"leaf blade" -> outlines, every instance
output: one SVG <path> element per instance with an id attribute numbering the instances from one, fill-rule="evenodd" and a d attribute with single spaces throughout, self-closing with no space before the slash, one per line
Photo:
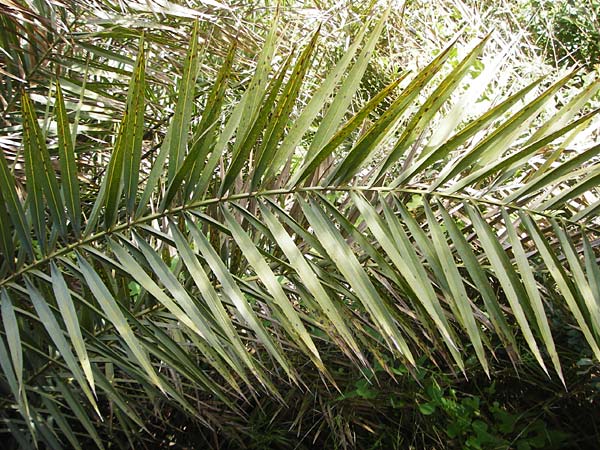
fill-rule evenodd
<path id="1" fill-rule="evenodd" d="M 27 291 L 41 322 L 76 380 L 84 392 L 90 403 L 100 417 L 100 413 L 90 387 L 93 389 L 93 384 L 89 384 L 77 363 L 75 358 L 59 324 L 39 290 L 33 285 L 29 278 L 25 277 L 25 283 Z"/>
<path id="2" fill-rule="evenodd" d="M 150 381 L 160 389 L 163 390 L 163 383 L 157 375 L 146 352 L 143 349 L 141 345 L 120 309 L 116 301 L 97 273 L 92 267 L 81 255 L 77 254 L 78 265 L 91 291 L 98 301 L 102 309 L 111 323 L 117 330 L 129 348 L 137 361 L 145 371 Z"/>
<path id="3" fill-rule="evenodd" d="M 61 173 L 61 185 L 66 204 L 67 212 L 71 221 L 73 230 L 78 237 L 81 232 L 81 215 L 80 192 L 79 184 L 77 178 L 77 168 L 75 160 L 75 154 L 61 86 L 57 79 L 56 84 L 55 112 L 57 124 L 59 158 Z"/>
<path id="4" fill-rule="evenodd" d="M 411 365 L 415 365 L 415 360 L 405 340 L 391 319 L 385 308 L 383 301 L 357 259 L 338 232 L 334 230 L 333 225 L 327 219 L 324 214 L 314 202 L 308 203 L 298 197 L 305 216 L 308 220 L 329 256 L 355 291 L 360 300 L 384 334 L 384 338 L 404 356 Z"/>
<path id="5" fill-rule="evenodd" d="M 95 384 L 91 365 L 82 334 L 79 321 L 72 298 L 67 285 L 54 260 L 51 264 L 51 270 L 52 286 L 56 301 L 66 326 L 66 328 L 87 380 L 90 387 L 95 395 Z"/>

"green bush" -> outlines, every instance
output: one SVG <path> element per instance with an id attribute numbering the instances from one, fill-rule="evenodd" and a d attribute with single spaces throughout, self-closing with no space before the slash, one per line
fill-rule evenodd
<path id="1" fill-rule="evenodd" d="M 578 63 L 586 66 L 590 69 L 600 62 L 600 24 L 599 20 L 600 4 L 599 0 L 564 0 L 560 1 L 544 0 L 533 0 L 530 6 L 535 15 L 530 24 L 530 29 L 536 38 L 538 43 L 545 51 L 549 62 L 558 65 Z"/>

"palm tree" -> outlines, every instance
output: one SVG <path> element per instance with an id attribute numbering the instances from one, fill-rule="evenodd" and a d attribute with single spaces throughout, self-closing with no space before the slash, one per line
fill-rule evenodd
<path id="1" fill-rule="evenodd" d="M 537 119 L 543 108 L 576 74 L 571 73 L 550 84 L 538 79 L 473 117 L 468 107 L 480 97 L 497 66 L 474 70 L 491 36 L 482 40 L 463 58 L 448 65 L 452 44 L 416 74 L 403 73 L 351 114 L 350 107 L 385 23 L 387 12 L 373 24 L 367 23 L 304 104 L 299 104 L 318 44 L 318 31 L 301 50 L 276 60 L 277 25 L 267 35 L 252 77 L 231 109 L 226 98 L 237 46 L 231 45 L 207 94 L 196 99 L 200 25 L 195 22 L 177 89 L 177 101 L 161 146 L 147 151 L 146 43 L 142 37 L 109 160 L 100 169 L 101 183 L 83 182 L 80 142 L 72 131 L 60 83 L 55 83 L 49 108 L 56 131 L 49 140 L 28 92 L 20 93 L 24 178 L 3 152 L 0 156 L 0 295 L 3 327 L 0 342 L 2 421 L 18 445 L 81 448 L 87 441 L 106 449 L 108 436 L 127 438 L 122 447 L 156 441 L 156 433 L 170 414 L 182 415 L 211 430 L 240 412 L 240 404 L 260 394 L 285 403 L 285 387 L 301 390 L 337 385 L 332 366 L 340 359 L 368 373 L 377 365 L 392 374 L 396 362 L 413 372 L 425 359 L 468 376 L 473 363 L 494 378 L 491 362 L 502 347 L 516 365 L 523 357 L 533 358 L 547 375 L 564 381 L 552 318 L 559 314 L 582 334 L 595 359 L 600 358 L 600 272 L 597 265 L 599 145 L 574 153 L 567 145 L 598 111 L 580 112 L 599 84 L 590 82 L 551 117 Z M 384 100 L 388 106 L 378 117 L 373 113 Z"/>

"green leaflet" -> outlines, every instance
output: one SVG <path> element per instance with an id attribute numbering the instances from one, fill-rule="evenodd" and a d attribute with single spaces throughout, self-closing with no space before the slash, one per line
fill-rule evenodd
<path id="1" fill-rule="evenodd" d="M 202 255 L 221 284 L 224 293 L 234 305 L 244 319 L 252 329 L 270 354 L 276 359 L 291 379 L 297 379 L 286 357 L 275 344 L 258 319 L 233 277 L 210 244 L 206 237 L 197 229 L 197 225 L 187 217 L 186 222 L 190 231 L 190 233 L 199 251 Z"/>
<path id="2" fill-rule="evenodd" d="M 124 186 L 128 212 L 133 211 L 136 193 L 143 131 L 144 103 L 144 72 L 145 62 L 143 40 L 141 40 L 137 64 L 129 86 L 127 106 L 117 134 L 114 148 L 103 183 L 105 187 L 104 195 L 99 195 L 96 203 L 105 207 L 105 226 L 108 230 L 116 223 L 121 201 L 121 197 Z"/>
<path id="3" fill-rule="evenodd" d="M 204 171 L 207 156 L 214 147 L 218 134 L 219 119 L 224 102 L 226 89 L 228 85 L 228 80 L 232 71 L 232 67 L 236 51 L 236 42 L 234 41 L 230 47 L 227 55 L 220 69 L 214 84 L 205 105 L 200 123 L 195 131 L 192 147 L 179 171 L 169 187 L 169 192 L 176 187 L 178 175 L 185 179 L 186 184 L 184 198 L 188 198 L 193 194 L 195 195 L 196 188 Z M 192 161 L 192 168 L 185 167 L 188 160 Z M 166 203 L 168 206 L 169 202 L 167 199 Z"/>
<path id="4" fill-rule="evenodd" d="M 18 384 L 18 392 L 15 392 L 15 397 L 19 398 L 21 394 L 24 394 L 23 377 L 23 359 L 22 346 L 19 327 L 12 302 L 6 290 L 3 287 L 0 293 L 1 304 L 0 305 L 0 310 L 8 344 L 12 365 Z"/>
<path id="5" fill-rule="evenodd" d="M 45 227 L 45 206 L 42 197 L 42 192 L 46 200 L 54 223 L 62 237 L 66 236 L 66 227 L 64 217 L 64 207 L 55 173 L 52 165 L 44 137 L 37 121 L 32 103 L 27 94 L 22 92 L 22 106 L 24 121 L 24 155 L 25 153 L 28 192 L 32 200 L 32 212 L 34 227 L 41 245 L 45 245 L 46 236 Z"/>
<path id="6" fill-rule="evenodd" d="M 263 218 L 277 243 L 288 259 L 291 265 L 296 271 L 325 314 L 354 352 L 359 356 L 360 350 L 345 322 L 344 319 L 318 279 L 316 275 L 309 265 L 305 258 L 283 226 L 277 219 L 274 214 L 261 203 L 260 208 Z"/>
<path id="7" fill-rule="evenodd" d="M 269 83 L 268 76 L 271 69 L 271 64 L 276 45 L 278 14 L 274 20 L 259 57 L 255 71 L 246 91 L 231 117 L 226 127 L 217 144 L 218 150 L 217 154 L 221 154 L 227 141 L 235 131 L 236 135 L 232 150 L 231 160 L 224 179 L 219 188 L 219 192 L 222 196 L 231 186 L 245 163 L 252 146 L 262 131 L 267 122 L 276 98 L 277 93 L 287 67 L 287 62 L 282 70 L 280 79 Z M 271 84 L 271 92 L 267 96 L 267 87 Z"/>
<path id="8" fill-rule="evenodd" d="M 442 291 L 449 292 L 449 287 L 446 281 L 440 260 L 432 241 L 423 229 L 423 225 L 417 221 L 401 202 L 398 198 L 394 197 L 393 202 L 388 209 L 388 214 L 389 220 L 393 223 L 396 230 L 403 231 L 398 222 L 394 220 L 399 211 L 402 220 L 402 224 L 408 229 L 407 238 L 413 237 L 416 245 L 413 252 L 410 252 L 410 246 L 408 241 L 405 241 L 408 253 L 414 261 L 414 265 L 428 263 L 431 268 L 432 274 L 437 279 L 437 283 Z M 454 308 L 454 313 L 460 316 L 460 313 Z M 426 199 L 424 197 L 421 202 L 425 203 Z M 453 307 L 454 304 L 450 301 L 449 305 Z M 422 256 L 418 255 L 418 248 Z M 393 206 L 394 211 L 390 210 Z M 403 232 L 399 235 L 404 236 Z"/>
<path id="9" fill-rule="evenodd" d="M 63 381 L 59 379 L 55 379 L 58 388 L 70 410 L 75 416 L 79 422 L 84 428 L 98 448 L 102 450 L 105 448 L 99 435 L 96 429 L 92 423 L 87 413 L 75 396 L 72 389 Z"/>
<path id="10" fill-rule="evenodd" d="M 194 325 L 195 330 L 200 331 L 199 335 L 207 342 L 209 348 L 215 352 L 239 374 L 243 377 L 243 370 L 236 359 L 231 357 L 225 350 L 223 344 L 206 315 L 202 313 L 186 290 L 181 284 L 156 252 L 139 235 L 135 234 L 134 236 L 140 250 L 150 265 L 153 271 L 157 274 L 162 283 L 168 290 L 181 308 L 192 321 Z M 235 383 L 224 368 L 220 369 L 226 379 L 230 379 L 232 383 Z M 214 362 L 215 366 L 219 367 L 219 363 L 216 359 Z"/>
<path id="11" fill-rule="evenodd" d="M 419 73 L 415 77 L 390 106 L 388 110 L 380 117 L 358 141 L 325 183 L 342 183 L 347 181 L 357 174 L 360 168 L 366 164 L 379 144 L 384 142 L 392 133 L 403 115 L 424 88 L 439 71 L 449 57 L 454 44 L 453 42 Z"/>
<path id="12" fill-rule="evenodd" d="M 25 278 L 25 282 L 27 291 L 41 322 L 45 328 L 68 367 L 82 389 L 90 403 L 99 416 L 101 416 L 93 394 L 90 388 L 94 389 L 93 378 L 89 386 L 83 373 L 78 365 L 69 345 L 58 322 L 49 307 L 46 300 L 35 286 L 31 282 L 29 278 Z"/>
<path id="13" fill-rule="evenodd" d="M 309 354 L 315 363 L 321 370 L 325 371 L 318 351 L 297 313 L 294 309 L 290 300 L 288 299 L 275 275 L 250 238 L 246 231 L 238 224 L 233 216 L 226 208 L 222 208 L 222 212 L 227 226 L 242 252 L 259 277 L 261 281 L 266 287 L 273 300 L 273 304 L 280 310 L 287 323 L 285 327 L 292 336 L 297 335 L 309 351 Z"/>
<path id="14" fill-rule="evenodd" d="M 380 329 L 384 338 L 392 348 L 396 348 L 407 360 L 410 364 L 415 365 L 414 358 L 405 340 L 392 320 L 380 296 L 354 254 L 339 233 L 317 205 L 311 200 L 310 205 L 297 196 L 304 214 L 310 223 L 318 238 L 332 260 L 348 282 L 375 323 Z"/>
<path id="15" fill-rule="evenodd" d="M 42 396 L 41 399 L 44 405 L 51 415 L 53 420 L 55 421 L 60 429 L 64 434 L 68 441 L 74 449 L 78 450 L 82 450 L 78 440 L 74 433 L 72 428 L 69 424 L 68 420 L 54 403 L 53 399 L 49 399 L 46 397 Z"/>
<path id="16" fill-rule="evenodd" d="M 234 328 L 227 311 L 213 286 L 194 253 L 174 222 L 170 222 L 170 227 L 177 249 L 196 285 L 199 289 L 213 316 L 233 347 L 237 358 L 245 363 L 250 370 L 263 385 L 268 385 L 269 383 L 261 369 L 253 360 L 243 345 L 237 332 Z"/>
<path id="17" fill-rule="evenodd" d="M 489 378 L 490 375 L 489 370 L 489 366 L 486 359 L 479 328 L 474 316 L 470 302 L 461 276 L 445 236 L 428 203 L 425 201 L 424 206 L 433 243 L 451 294 L 455 302 L 458 309 L 460 321 L 466 330 L 473 345 L 478 358 Z"/>
<path id="18" fill-rule="evenodd" d="M 465 208 L 470 218 L 479 238 L 480 242 L 491 265 L 494 273 L 501 285 L 511 307 L 512 313 L 518 323 L 528 345 L 540 366 L 548 373 L 540 351 L 529 324 L 521 303 L 526 298 L 526 294 L 520 281 L 504 250 L 490 226 L 483 219 L 478 211 L 465 204 Z"/>
<path id="19" fill-rule="evenodd" d="M 397 88 L 401 81 L 403 81 L 408 74 L 407 72 L 392 82 L 377 94 L 336 133 L 323 147 L 310 158 L 307 158 L 301 167 L 297 169 L 288 184 L 289 187 L 294 187 L 308 177 L 314 174 L 319 165 L 330 155 L 339 148 L 343 141 L 351 135 L 356 129 L 362 125 L 364 121 L 375 108 Z"/>
<path id="20" fill-rule="evenodd" d="M 377 180 L 381 179 L 392 165 L 402 157 L 409 146 L 421 135 L 438 111 L 462 81 L 469 71 L 471 66 L 478 58 L 491 36 L 489 33 L 453 70 L 438 86 L 435 91 L 431 94 L 423 104 L 418 112 L 412 117 L 411 121 L 407 124 L 404 132 L 380 168 L 378 173 L 375 178 Z"/>
<path id="21" fill-rule="evenodd" d="M 405 169 L 401 173 L 390 185 L 390 187 L 396 187 L 402 184 L 407 184 L 411 178 L 427 168 L 437 161 L 447 157 L 451 152 L 456 150 L 479 132 L 483 131 L 488 126 L 512 108 L 543 80 L 539 78 L 485 113 L 480 117 L 470 122 L 462 129 L 434 150 L 430 150 L 421 155 L 415 162 L 411 164 Z"/>
<path id="22" fill-rule="evenodd" d="M 123 267 L 139 285 L 152 295 L 172 313 L 181 323 L 200 335 L 203 336 L 202 327 L 195 324 L 191 317 L 185 313 L 181 307 L 167 295 L 163 291 L 144 270 L 132 255 L 125 250 L 122 246 L 111 240 L 109 243 L 111 249 Z"/>
<path id="23" fill-rule="evenodd" d="M 581 111 L 592 97 L 597 93 L 600 88 L 600 80 L 596 80 L 583 88 L 579 93 L 571 98 L 568 103 L 558 110 L 556 114 L 544 123 L 531 137 L 528 142 L 533 142 L 549 135 L 566 126 L 573 117 Z"/>
<path id="24" fill-rule="evenodd" d="M 431 136 L 421 152 L 421 157 L 425 156 L 448 140 L 450 136 L 462 122 L 469 119 L 471 115 L 470 109 L 485 93 L 489 86 L 491 81 L 495 78 L 504 65 L 508 56 L 511 55 L 518 45 L 520 36 L 516 36 L 510 44 L 506 45 L 504 49 L 496 55 L 493 60 L 485 64 L 483 71 L 479 72 L 474 66 L 469 73 L 471 80 L 468 86 L 451 108 L 436 125 Z"/>
<path id="25" fill-rule="evenodd" d="M 458 173 L 477 163 L 483 166 L 496 159 L 502 156 L 519 134 L 524 127 L 533 120 L 544 104 L 566 83 L 575 75 L 571 73 L 559 80 L 539 95 L 515 114 L 508 118 L 504 123 L 483 139 L 473 148 L 460 157 L 455 163 L 447 166 L 440 175 L 431 189 L 435 189 L 458 174 Z"/>
<path id="26" fill-rule="evenodd" d="M 356 60 L 352 68 L 345 78 L 343 82 L 319 125 L 316 133 L 313 137 L 307 153 L 307 158 L 309 159 L 320 150 L 331 138 L 335 133 L 353 98 L 360 85 L 361 80 L 378 41 L 391 9 L 391 4 L 382 15 L 370 34 L 368 39 Z"/>
<path id="27" fill-rule="evenodd" d="M 523 201 L 525 198 L 568 175 L 600 153 L 600 145 L 596 145 L 569 159 L 553 169 L 534 179 L 503 199 L 506 204 Z M 569 193 L 569 190 L 564 191 Z"/>
<path id="28" fill-rule="evenodd" d="M 532 269 L 515 228 L 507 212 L 503 208 L 502 216 L 507 232 L 509 240 L 519 273 L 522 280 L 529 299 L 529 303 L 533 311 L 540 334 L 555 369 L 563 384 L 565 384 L 560 363 L 544 307 L 536 282 Z"/>
<path id="29" fill-rule="evenodd" d="M 284 80 L 289 65 L 291 61 L 291 57 L 286 61 L 281 69 L 279 74 L 269 85 L 269 93 L 264 92 L 265 99 L 260 98 L 261 104 L 257 114 L 249 130 L 244 136 L 241 142 L 238 135 L 236 137 L 229 166 L 227 169 L 225 176 L 219 188 L 219 192 L 222 194 L 228 191 L 236 180 L 238 179 L 243 168 L 246 164 L 249 156 L 258 140 L 268 127 L 268 122 L 272 119 L 272 115 L 277 113 L 272 111 L 276 104 L 280 88 Z M 269 139 L 265 134 L 262 139 Z M 240 119 L 244 118 L 241 115 Z"/>
<path id="30" fill-rule="evenodd" d="M 39 414 L 34 414 L 31 419 L 33 426 L 37 431 L 38 435 L 41 440 L 49 449 L 54 450 L 62 450 L 62 446 L 53 428 L 50 428 L 45 420 L 43 420 Z"/>
<path id="31" fill-rule="evenodd" d="M 6 347 L 4 343 L 4 339 L 0 336 L 0 366 L 8 384 L 11 391 L 15 399 L 19 402 L 20 396 L 20 389 L 13 364 L 11 362 L 11 356 L 9 355 L 9 351 Z"/>
<path id="32" fill-rule="evenodd" d="M 594 217 L 600 209 L 600 199 L 587 207 L 582 209 L 577 213 L 572 216 L 571 219 L 574 222 L 583 222 L 588 219 Z"/>
<path id="33" fill-rule="evenodd" d="M 546 210 L 557 209 L 560 205 L 564 205 L 569 200 L 590 190 L 595 188 L 600 185 L 600 165 L 596 164 L 586 170 L 589 174 L 580 181 L 578 181 L 575 185 L 567 187 L 560 192 L 559 194 L 552 197 L 541 205 L 539 206 L 541 210 Z"/>
<path id="34" fill-rule="evenodd" d="M 388 311 L 398 325 L 399 329 L 419 347 L 419 351 L 427 351 L 432 343 L 424 341 L 415 333 L 413 320 L 418 320 L 432 335 L 436 333 L 430 326 L 429 321 L 421 317 L 417 318 L 408 308 L 408 303 L 419 303 L 411 289 L 403 278 L 387 259 L 378 242 L 373 240 L 370 235 L 364 232 L 362 220 L 352 223 L 353 216 L 347 216 L 346 211 L 339 211 L 336 206 L 322 195 L 318 195 L 319 202 L 325 207 L 327 212 L 340 226 L 347 243 L 361 249 L 360 258 L 361 263 L 370 265 L 369 274 L 379 281 L 389 296 Z M 351 292 L 344 288 L 343 278 L 330 273 L 329 266 L 334 266 L 333 262 L 329 262 L 323 268 L 317 263 L 313 264 L 314 269 L 326 287 L 338 293 L 341 299 L 354 298 L 360 305 L 360 300 Z M 356 330 L 355 334 L 364 348 L 376 355 L 379 354 L 380 339 L 370 342 L 363 335 L 373 335 L 368 328 L 364 328 L 356 321 L 352 321 L 352 327 Z M 304 242 L 310 243 L 312 250 L 320 255 L 327 254 L 318 241 L 307 231 L 293 229 L 297 234 L 303 237 Z M 353 206 L 352 210 L 357 211 Z M 336 280 L 332 275 L 336 276 Z"/>
<path id="35" fill-rule="evenodd" d="M 291 127 L 276 153 L 265 175 L 265 179 L 270 179 L 290 157 L 308 130 L 327 100 L 332 94 L 339 81 L 346 72 L 346 70 L 360 45 L 368 28 L 368 24 L 365 24 L 361 29 L 352 44 L 337 63 L 335 67 L 330 71 L 324 81 L 315 92 L 309 102 Z"/>
<path id="36" fill-rule="evenodd" d="M 134 210 L 138 187 L 140 163 L 144 130 L 145 94 L 145 60 L 144 37 L 140 38 L 138 58 L 134 69 L 132 82 L 128 94 L 127 105 L 127 109 L 132 111 L 130 119 L 125 125 L 124 133 L 126 138 L 124 139 L 123 168 L 124 198 L 126 203 L 128 215 L 132 215 Z"/>
<path id="37" fill-rule="evenodd" d="M 302 84 L 313 59 L 313 54 L 316 47 L 319 30 L 313 36 L 309 43 L 298 58 L 277 105 L 265 131 L 262 145 L 257 150 L 256 158 L 257 160 L 252 177 L 251 187 L 260 185 L 261 178 L 266 171 L 269 171 L 278 149 L 278 145 L 288 123 L 290 115 L 297 100 Z"/>
<path id="38" fill-rule="evenodd" d="M 91 389 L 95 394 L 95 387 L 91 364 L 88 356 L 85 343 L 81 332 L 81 328 L 75 306 L 67 285 L 61 273 L 55 263 L 51 262 L 51 268 L 52 286 L 56 301 L 67 329 L 69 336 Z"/>
<path id="39" fill-rule="evenodd" d="M 426 273 L 406 235 L 396 217 L 385 201 L 380 202 L 384 210 L 385 222 L 370 204 L 361 196 L 353 193 L 353 200 L 369 228 L 402 276 L 415 294 L 415 298 L 420 302 L 438 328 L 438 330 L 452 355 L 461 369 L 463 368 L 462 360 L 458 352 L 458 347 L 454 340 L 440 304 Z"/>
<path id="40" fill-rule="evenodd" d="M 127 128 L 125 124 L 130 120 L 129 117 L 133 111 L 126 110 L 120 126 L 120 132 L 117 137 L 113 151 L 99 195 L 94 206 L 99 205 L 97 211 L 104 206 L 105 210 L 105 226 L 108 230 L 114 225 L 117 220 L 117 215 L 119 211 L 119 207 L 122 190 L 122 178 L 124 154 L 124 147 L 123 142 L 125 129 Z"/>
<path id="41" fill-rule="evenodd" d="M 153 163 L 152 167 L 135 213 L 135 218 L 141 217 L 147 209 L 150 198 L 157 186 L 163 174 L 164 165 L 168 156 L 169 162 L 166 182 L 168 187 L 171 183 L 180 169 L 184 161 L 193 106 L 199 64 L 198 45 L 198 38 L 199 24 L 196 20 L 193 28 L 182 76 L 178 86 L 178 96 L 174 114 L 157 156 Z"/>
<path id="42" fill-rule="evenodd" d="M 75 160 L 74 148 L 61 87 L 57 80 L 56 85 L 55 116 L 56 114 L 59 157 L 60 168 L 61 172 L 61 187 L 69 218 L 76 236 L 79 236 L 81 232 L 81 212 L 79 183 L 77 177 L 77 166 Z"/>
<path id="43" fill-rule="evenodd" d="M 255 122 L 268 86 L 268 78 L 277 42 L 277 26 L 279 22 L 279 11 L 276 11 L 269 33 L 266 38 L 262 50 L 259 55 L 255 71 L 244 95 L 245 100 L 242 103 L 242 109 L 233 150 L 233 155 L 239 151 L 239 146 L 244 142 L 247 135 Z"/>
<path id="44" fill-rule="evenodd" d="M 552 133 L 545 136 L 538 141 L 534 141 L 530 140 L 532 143 L 522 149 L 500 159 L 492 161 L 480 169 L 473 172 L 466 176 L 446 190 L 445 192 L 452 193 L 462 190 L 467 186 L 472 185 L 481 181 L 492 174 L 504 170 L 505 173 L 509 173 L 527 163 L 529 158 L 536 152 L 580 125 L 588 121 L 600 111 L 600 108 L 589 113 Z"/>
<path id="45" fill-rule="evenodd" d="M 508 325 L 500 307 L 497 297 L 488 279 L 488 275 L 484 271 L 481 265 L 462 232 L 457 225 L 455 221 L 439 202 L 438 209 L 442 213 L 443 222 L 453 242 L 457 252 L 462 260 L 471 278 L 479 292 L 484 302 L 487 312 L 494 327 L 500 338 L 511 355 L 518 350 L 518 347 L 513 334 Z"/>
<path id="46" fill-rule="evenodd" d="M 544 238 L 540 233 L 538 228 L 527 215 L 520 213 L 519 216 L 536 245 L 537 249 L 545 264 L 548 270 L 556 282 L 559 291 L 564 298 L 566 303 L 577 322 L 586 340 L 594 353 L 595 357 L 600 359 L 600 349 L 590 329 L 578 304 L 565 272 L 558 261 L 554 253 Z"/>
<path id="47" fill-rule="evenodd" d="M 596 303 L 600 305 L 600 268 L 596 261 L 596 258 L 592 247 L 585 233 L 582 233 L 583 241 L 586 276 L 592 289 Z"/>
<path id="48" fill-rule="evenodd" d="M 597 290 L 595 295 L 592 286 L 588 282 L 578 256 L 566 232 L 555 220 L 551 220 L 552 225 L 560 243 L 563 251 L 566 257 L 574 284 L 590 316 L 591 327 L 595 334 L 596 338 L 600 338 L 600 304 L 595 298 L 598 294 Z"/>
<path id="49" fill-rule="evenodd" d="M 27 390 L 24 384 L 23 377 L 23 359 L 22 344 L 18 325 L 11 299 L 3 287 L 0 293 L 0 310 L 9 348 L 7 350 L 1 337 L 0 338 L 0 365 L 14 397 L 17 402 L 19 412 L 25 421 L 31 435 L 35 442 L 37 433 L 33 423 L 33 415 L 35 413 L 30 406 L 27 395 Z"/>
<path id="50" fill-rule="evenodd" d="M 15 248 L 13 242 L 13 231 L 9 221 L 10 220 L 0 220 L 0 252 L 3 256 L 3 260 L 6 261 L 10 270 L 15 270 L 14 258 Z M 9 215 L 1 190 L 0 191 L 0 217 L 8 219 Z M 2 158 L 1 154 L 0 158 Z"/>
<path id="51" fill-rule="evenodd" d="M 179 337 L 183 335 L 172 338 L 158 327 L 154 324 L 149 324 L 149 329 L 153 334 L 153 343 L 143 341 L 148 352 L 175 370 L 182 376 L 187 378 L 199 388 L 210 392 L 232 410 L 239 412 L 239 408 L 227 397 L 224 391 L 227 387 L 222 385 L 219 379 L 214 379 L 210 373 L 204 373 L 204 368 L 198 366 L 182 348 L 182 344 L 186 343 L 186 340 Z M 215 352 L 206 351 L 206 345 L 198 345 L 197 348 L 201 350 L 209 360 L 216 356 Z M 241 388 L 235 381 L 229 383 L 232 389 L 242 397 Z M 180 386 L 175 386 L 175 390 L 181 395 L 184 393 Z M 189 403 L 182 397 L 183 402 L 182 406 L 189 409 Z M 195 344 L 198 340 L 195 334 L 191 341 Z M 223 367 L 214 367 L 220 371 Z M 247 379 L 243 380 L 248 383 Z"/>
<path id="52" fill-rule="evenodd" d="M 188 51 L 184 65 L 183 74 L 177 89 L 178 94 L 178 98 L 174 114 L 169 127 L 166 140 L 169 145 L 169 151 L 168 182 L 172 181 L 179 168 L 183 162 L 185 156 L 192 113 L 194 100 L 196 80 L 198 74 L 199 62 L 199 56 L 198 51 L 199 47 L 198 34 L 200 21 L 196 20 L 191 34 Z"/>
<path id="53" fill-rule="evenodd" d="M 157 375 L 146 352 L 141 345 L 120 309 L 119 305 L 94 269 L 85 259 L 78 254 L 77 257 L 80 269 L 92 293 L 97 300 L 109 320 L 119 333 L 131 351 L 137 361 L 145 371 L 148 377 L 159 389 L 163 390 L 163 384 Z"/>

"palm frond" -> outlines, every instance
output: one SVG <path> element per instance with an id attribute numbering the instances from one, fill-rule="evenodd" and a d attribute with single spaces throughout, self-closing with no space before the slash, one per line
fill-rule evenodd
<path id="1" fill-rule="evenodd" d="M 333 349 L 368 372 L 376 361 L 392 374 L 389 357 L 413 369 L 420 356 L 468 375 L 467 359 L 473 355 L 491 378 L 491 362 L 503 347 L 516 363 L 527 353 L 551 376 L 547 362 L 562 381 L 563 375 L 553 335 L 552 317 L 560 312 L 581 332 L 595 357 L 600 360 L 597 246 L 599 225 L 592 213 L 597 209 L 598 148 L 555 153 L 572 131 L 595 119 L 596 110 L 582 114 L 583 101 L 599 88 L 596 82 L 582 88 L 578 101 L 539 122 L 541 107 L 567 83 L 572 73 L 543 88 L 534 82 L 480 116 L 445 117 L 449 133 L 433 133 L 458 87 L 479 82 L 471 69 L 493 36 L 485 37 L 461 62 L 446 68 L 451 45 L 418 74 L 401 76 L 352 116 L 347 111 L 383 26 L 385 14 L 370 30 L 367 26 L 303 108 L 297 101 L 317 47 L 317 37 L 282 62 L 275 61 L 276 33 L 272 28 L 248 88 L 232 111 L 221 111 L 235 50 L 232 46 L 202 109 L 195 98 L 199 25 L 194 25 L 173 116 L 157 156 L 142 153 L 147 90 L 145 36 L 133 70 L 124 111 L 98 192 L 75 177 L 79 142 L 72 137 L 60 86 L 55 91 L 52 110 L 57 126 L 60 173 L 55 172 L 35 107 L 27 94 L 22 95 L 26 183 L 23 187 L 4 152 L 0 154 L 1 253 L 0 280 L 3 329 L 0 338 L 0 365 L 3 374 L 2 419 L 17 439 L 58 449 L 68 442 L 77 448 L 81 432 L 102 449 L 104 437 L 117 432 L 132 444 L 152 434 L 147 417 L 161 417 L 161 405 L 210 427 L 219 427 L 219 407 L 238 413 L 236 402 L 264 393 L 284 402 L 283 385 L 305 386 L 301 368 L 310 363 L 326 383 L 335 384 L 325 355 Z M 386 98 L 390 108 L 378 118 L 372 112 Z M 151 165 L 148 177 L 138 175 Z"/>

